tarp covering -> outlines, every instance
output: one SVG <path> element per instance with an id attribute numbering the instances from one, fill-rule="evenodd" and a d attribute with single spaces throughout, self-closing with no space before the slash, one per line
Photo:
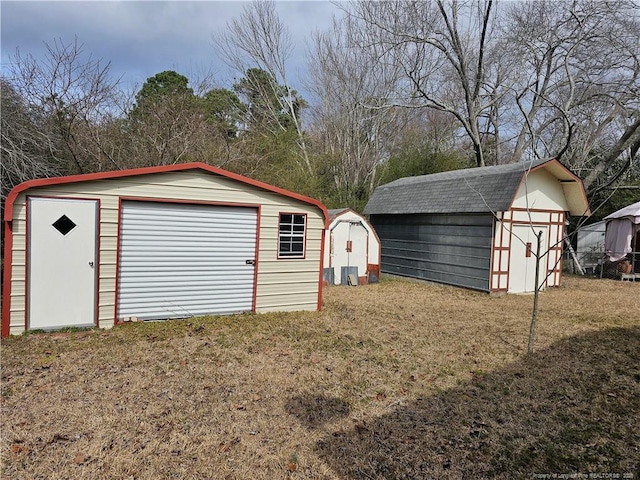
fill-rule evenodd
<path id="1" fill-rule="evenodd" d="M 626 219 L 613 219 L 607 222 L 605 237 L 605 249 L 610 261 L 615 262 L 624 258 L 628 253 L 632 252 L 631 242 L 633 237 L 634 229 L 634 224 L 630 221 Z"/>
<path id="2" fill-rule="evenodd" d="M 613 213 L 606 217 L 605 249 L 610 261 L 615 262 L 621 260 L 629 253 L 633 251 L 632 246 L 632 242 L 635 235 L 638 230 L 640 222 L 640 202 L 637 202 Z"/>
<path id="3" fill-rule="evenodd" d="M 604 218 L 606 220 L 626 218 L 636 225 L 640 224 L 640 201 L 635 203 L 627 206 L 611 214 Z"/>

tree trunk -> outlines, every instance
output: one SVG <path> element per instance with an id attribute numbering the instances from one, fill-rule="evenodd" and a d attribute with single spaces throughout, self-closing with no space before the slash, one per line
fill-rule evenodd
<path id="1" fill-rule="evenodd" d="M 534 349 L 534 340 L 538 311 L 538 304 L 540 287 L 539 282 L 540 259 L 541 255 L 540 251 L 542 231 L 539 231 L 537 235 L 536 264 L 534 290 L 534 302 L 531 322 L 528 343 L 528 354 L 532 354 Z"/>

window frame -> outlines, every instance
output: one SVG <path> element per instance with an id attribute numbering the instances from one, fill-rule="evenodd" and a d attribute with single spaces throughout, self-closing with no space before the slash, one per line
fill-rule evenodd
<path id="1" fill-rule="evenodd" d="M 277 260 L 300 260 L 306 258 L 306 245 L 308 214 L 301 212 L 279 212 L 278 218 L 277 253 Z M 290 250 L 289 252 L 282 252 L 281 247 L 283 236 L 289 239 L 288 245 L 292 247 L 294 243 L 294 239 L 302 240 L 302 252 L 294 252 Z M 300 233 L 294 232 L 294 225 L 301 225 L 295 223 L 296 217 L 302 217 L 303 221 L 302 225 L 304 230 Z M 283 223 L 283 216 L 287 216 L 291 216 L 291 223 Z M 291 227 L 287 231 L 283 231 L 283 226 Z"/>

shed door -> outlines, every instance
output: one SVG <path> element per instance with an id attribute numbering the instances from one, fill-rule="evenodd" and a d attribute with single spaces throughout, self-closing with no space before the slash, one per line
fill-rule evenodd
<path id="1" fill-rule="evenodd" d="M 153 202 L 123 201 L 121 211 L 118 292 L 118 319 L 133 317 L 144 320 L 178 318 L 209 314 L 226 314 L 253 310 L 257 228 L 257 208 L 178 204 Z"/>
<path id="2" fill-rule="evenodd" d="M 28 303 L 28 329 L 54 329 L 72 326 L 95 326 L 96 263 L 97 201 L 89 200 L 39 198 L 29 198 L 28 205 L 29 224 L 28 265 L 29 298 Z"/>
<path id="3" fill-rule="evenodd" d="M 540 249 L 541 255 L 545 254 L 547 239 L 547 226 L 542 226 L 534 225 L 533 228 L 529 225 L 514 225 L 512 231 L 509 275 L 509 293 L 535 292 L 535 280 L 537 237 L 536 232 L 543 231 L 541 239 L 542 243 Z M 544 255 L 540 262 L 540 278 L 539 280 L 542 284 L 545 278 L 548 255 Z"/>
<path id="4" fill-rule="evenodd" d="M 368 230 L 359 222 L 339 221 L 331 231 L 332 245 L 332 262 L 331 266 L 334 267 L 334 277 L 336 285 L 341 283 L 341 269 L 344 267 L 357 267 L 358 276 L 364 276 L 367 270 L 368 256 Z"/>

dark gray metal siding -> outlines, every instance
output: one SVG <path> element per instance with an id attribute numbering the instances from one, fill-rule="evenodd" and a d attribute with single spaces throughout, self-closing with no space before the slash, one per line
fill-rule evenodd
<path id="1" fill-rule="evenodd" d="M 380 238 L 382 251 L 382 272 L 470 288 L 489 292 L 491 250 L 493 230 L 493 218 L 490 214 L 482 215 L 448 215 L 406 214 L 404 215 L 371 215 L 371 222 Z"/>

